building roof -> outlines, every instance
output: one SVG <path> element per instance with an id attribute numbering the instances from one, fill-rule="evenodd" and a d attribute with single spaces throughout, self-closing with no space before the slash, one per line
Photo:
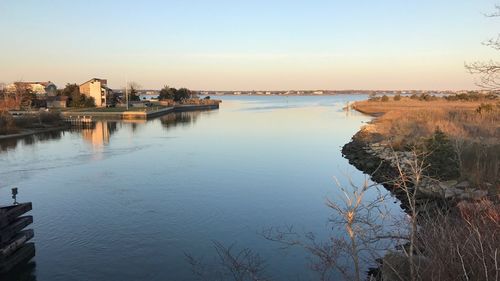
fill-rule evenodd
<path id="1" fill-rule="evenodd" d="M 79 85 L 83 85 L 91 82 L 99 81 L 103 84 L 107 84 L 107 79 L 93 78 Z"/>
<path id="2" fill-rule="evenodd" d="M 26 85 L 39 84 L 45 87 L 49 86 L 50 84 L 54 84 L 53 82 L 49 81 L 36 81 L 32 82 L 16 82 L 13 84 L 21 84 Z"/>

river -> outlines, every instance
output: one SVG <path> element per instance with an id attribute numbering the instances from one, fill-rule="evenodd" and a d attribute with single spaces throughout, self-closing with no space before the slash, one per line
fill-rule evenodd
<path id="1" fill-rule="evenodd" d="M 224 96 L 219 110 L 173 114 L 142 122 L 97 122 L 95 129 L 58 132 L 0 143 L 0 205 L 11 204 L 10 187 L 19 187 L 18 201 L 33 201 L 36 255 L 32 263 L 20 271 L 20 275 L 40 281 L 97 280 L 116 281 L 139 280 L 192 280 L 193 276 L 185 257 L 185 252 L 202 258 L 210 264 L 216 256 L 213 240 L 240 248 L 250 248 L 266 260 L 266 271 L 276 280 L 295 280 L 297 276 L 309 280 L 315 275 L 308 270 L 306 257 L 301 250 L 279 250 L 280 246 L 264 239 L 258 234 L 264 228 L 288 224 L 299 230 L 316 232 L 320 238 L 332 228 L 326 223 L 332 212 L 324 205 L 326 198 L 334 200 L 339 193 L 333 177 L 337 177 L 341 184 L 348 185 L 348 177 L 360 185 L 366 177 L 342 157 L 340 150 L 369 118 L 355 112 L 342 110 L 346 103 L 367 98 L 362 95 L 339 95 L 335 96 Z M 396 204 L 390 204 L 395 213 L 400 211 Z"/>

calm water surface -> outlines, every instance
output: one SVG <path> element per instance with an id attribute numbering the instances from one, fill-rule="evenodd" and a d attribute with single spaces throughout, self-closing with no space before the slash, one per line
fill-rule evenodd
<path id="1" fill-rule="evenodd" d="M 193 276 L 185 259 L 185 253 L 204 258 L 210 263 L 215 256 L 212 241 L 219 241 L 226 245 L 235 243 L 238 248 L 249 247 L 267 260 L 267 273 L 277 280 L 291 280 L 298 276 L 307 279 L 312 276 L 307 269 L 307 261 L 302 251 L 278 251 L 279 246 L 260 237 L 258 232 L 267 227 L 288 224 L 305 231 L 314 231 L 321 236 L 328 231 L 327 219 L 331 214 L 324 204 L 326 198 L 335 199 L 338 194 L 333 176 L 346 185 L 348 175 L 356 182 L 362 183 L 364 175 L 351 166 L 341 155 L 340 149 L 369 118 L 355 113 L 342 111 L 347 102 L 366 97 L 345 95 L 324 97 L 224 97 L 220 110 L 169 115 L 145 122 L 99 122 L 93 130 L 52 133 L 22 140 L 0 143 L 0 204 L 11 204 L 10 187 L 20 187 L 19 201 L 32 201 L 37 254 L 32 265 L 23 272 L 41 281 L 94 280 L 192 280 Z"/>

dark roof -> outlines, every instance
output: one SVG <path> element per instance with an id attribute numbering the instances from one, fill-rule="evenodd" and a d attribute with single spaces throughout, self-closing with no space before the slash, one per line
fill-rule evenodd
<path id="1" fill-rule="evenodd" d="M 107 79 L 93 78 L 79 85 L 83 85 L 87 83 L 92 82 L 96 80 L 100 81 L 102 81 L 100 82 L 105 81 L 107 85 Z"/>
<path id="2" fill-rule="evenodd" d="M 21 84 L 28 85 L 35 84 L 39 84 L 45 87 L 46 87 L 51 84 L 55 84 L 50 81 L 44 81 L 46 82 L 40 81 L 35 81 L 33 82 L 16 82 L 13 84 Z"/>

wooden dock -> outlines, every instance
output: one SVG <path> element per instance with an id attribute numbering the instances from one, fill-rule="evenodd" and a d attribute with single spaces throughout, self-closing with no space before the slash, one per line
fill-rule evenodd
<path id="1" fill-rule="evenodd" d="M 17 265 L 29 261 L 35 256 L 35 250 L 34 243 L 27 242 L 34 237 L 34 232 L 32 229 L 22 230 L 33 223 L 33 217 L 24 215 L 26 213 L 32 210 L 32 203 L 29 202 L 2 207 L 0 207 L 0 274 L 6 273 L 13 269 Z"/>
<path id="2" fill-rule="evenodd" d="M 72 127 L 85 128 L 92 128 L 95 126 L 95 122 L 91 116 L 71 116 L 64 119 L 64 122 Z"/>

